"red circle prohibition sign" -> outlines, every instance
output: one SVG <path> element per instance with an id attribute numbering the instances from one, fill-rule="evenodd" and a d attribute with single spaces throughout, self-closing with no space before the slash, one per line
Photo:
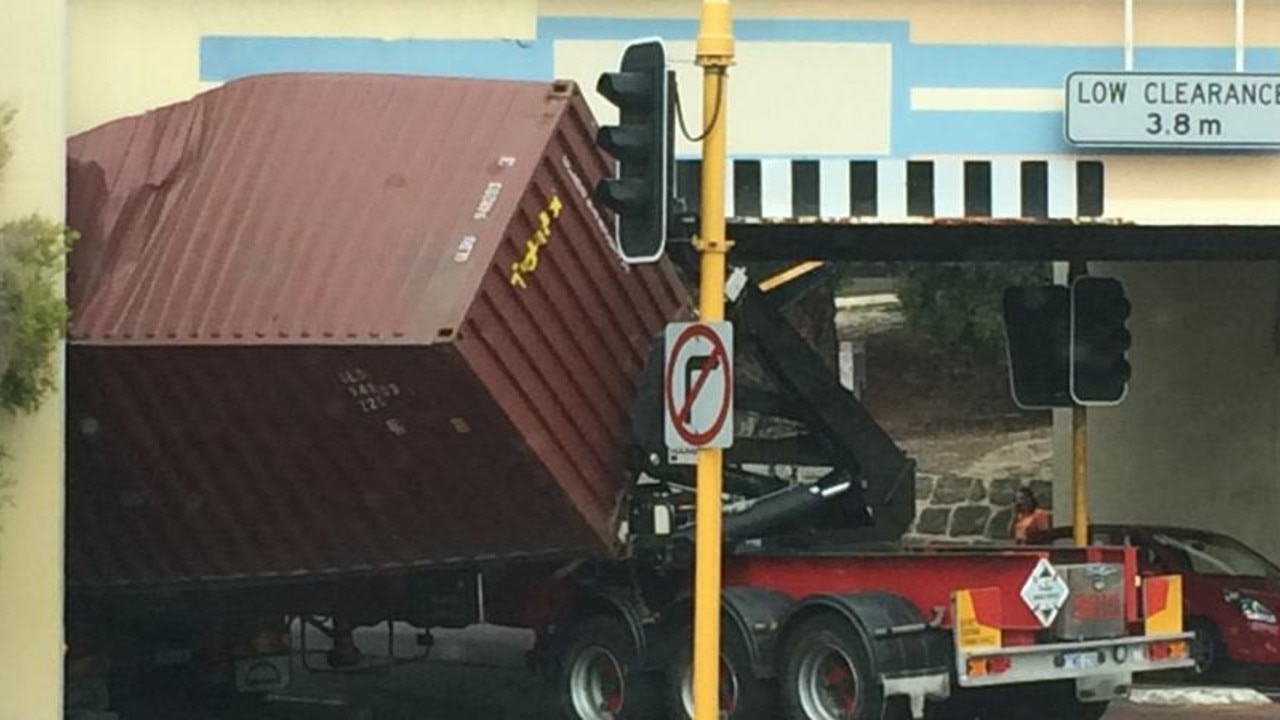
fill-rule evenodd
<path id="1" fill-rule="evenodd" d="M 665 375 L 667 416 L 679 437 L 693 447 L 701 447 L 715 438 L 726 422 L 732 405 L 732 374 L 728 371 L 729 363 L 725 347 L 718 335 L 708 325 L 694 324 L 688 327 L 678 336 L 670 353 Z M 724 369 L 723 377 L 724 393 L 715 419 L 706 430 L 699 432 L 683 424 L 695 400 L 709 378 L 711 372 L 720 368 Z M 683 347 L 695 338 L 705 338 L 712 346 L 711 354 L 690 386 L 685 389 L 685 396 L 678 405 L 675 400 L 673 380 L 678 358 Z"/>

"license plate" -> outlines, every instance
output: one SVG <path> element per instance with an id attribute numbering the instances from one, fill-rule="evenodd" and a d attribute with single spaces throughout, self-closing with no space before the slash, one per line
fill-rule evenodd
<path id="1" fill-rule="evenodd" d="M 1064 667 L 1068 669 L 1080 670 L 1085 669 L 1092 669 L 1098 667 L 1098 658 L 1096 652 L 1078 652 L 1064 654 Z"/>
<path id="2" fill-rule="evenodd" d="M 287 688 L 291 680 L 291 668 L 290 657 L 285 654 L 241 659 L 235 662 L 236 687 L 239 692 L 251 693 L 277 691 Z"/>

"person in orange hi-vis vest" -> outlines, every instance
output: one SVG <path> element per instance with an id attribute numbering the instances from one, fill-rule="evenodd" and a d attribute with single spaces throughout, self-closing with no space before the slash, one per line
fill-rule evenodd
<path id="1" fill-rule="evenodd" d="M 1034 495 L 1029 488 L 1021 488 L 1018 493 L 1015 514 L 1012 526 L 1012 532 L 1013 540 L 1018 543 L 1026 543 L 1031 534 L 1049 530 L 1052 525 L 1050 511 L 1040 507 Z"/>

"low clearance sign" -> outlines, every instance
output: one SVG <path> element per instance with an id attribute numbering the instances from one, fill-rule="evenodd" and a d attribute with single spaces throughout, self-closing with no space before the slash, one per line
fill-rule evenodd
<path id="1" fill-rule="evenodd" d="M 1068 142 L 1079 146 L 1145 148 L 1280 148 L 1280 74 L 1226 73 L 1166 73 L 1076 72 L 1068 76 L 1066 86 L 1065 136 Z"/>

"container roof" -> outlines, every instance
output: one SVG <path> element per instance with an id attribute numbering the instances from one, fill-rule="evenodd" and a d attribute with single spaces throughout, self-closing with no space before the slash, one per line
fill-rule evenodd
<path id="1" fill-rule="evenodd" d="M 449 337 L 460 323 L 558 119 L 578 90 L 571 84 L 352 74 L 279 74 L 239 80 L 180 103 L 90 129 L 69 141 L 69 221 L 83 236 L 72 254 L 68 293 L 73 309 L 71 339 L 78 343 L 196 345 L 371 343 L 422 344 Z"/>

